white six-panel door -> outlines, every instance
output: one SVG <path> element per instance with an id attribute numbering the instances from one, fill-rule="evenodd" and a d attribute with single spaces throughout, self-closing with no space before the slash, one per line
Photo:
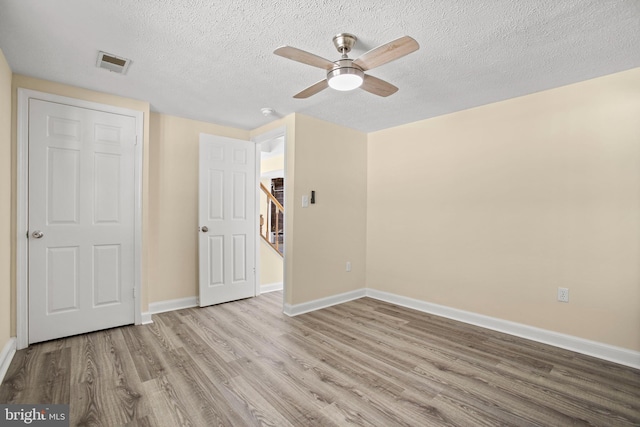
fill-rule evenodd
<path id="1" fill-rule="evenodd" d="M 256 185 L 255 143 L 210 135 L 200 134 L 199 201 L 199 269 L 200 307 L 255 296 L 255 267 L 255 239 L 257 226 L 256 209 Z"/>
<path id="2" fill-rule="evenodd" d="M 37 342 L 127 324 L 134 323 L 134 190 L 136 123 L 133 117 L 32 99 L 29 103 L 29 278 L 29 343 Z"/>

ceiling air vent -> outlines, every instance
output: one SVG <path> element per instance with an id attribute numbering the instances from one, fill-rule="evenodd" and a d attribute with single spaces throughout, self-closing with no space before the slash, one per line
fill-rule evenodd
<path id="1" fill-rule="evenodd" d="M 121 74 L 126 74 L 128 68 L 131 62 L 131 60 L 113 55 L 102 51 L 98 53 L 97 67 L 105 69 L 110 71 Z"/>

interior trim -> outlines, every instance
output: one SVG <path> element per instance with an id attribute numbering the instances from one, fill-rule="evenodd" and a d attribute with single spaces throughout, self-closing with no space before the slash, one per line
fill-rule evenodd
<path id="1" fill-rule="evenodd" d="M 11 337 L 5 345 L 0 353 L 0 384 L 1 384 L 7 372 L 12 360 L 16 353 L 16 338 Z"/>
<path id="2" fill-rule="evenodd" d="M 291 317 L 310 312 L 361 298 L 366 296 L 366 288 L 356 290 L 340 294 L 318 299 L 303 303 L 294 305 L 288 304 L 284 304 L 284 314 L 285 314 Z"/>
<path id="3" fill-rule="evenodd" d="M 293 232 L 292 228 L 286 231 L 287 223 L 292 217 L 293 209 L 286 210 L 289 202 L 287 198 L 287 189 L 289 185 L 293 186 L 293 174 L 287 175 L 287 164 L 288 160 L 287 151 L 287 127 L 283 125 L 271 130 L 264 132 L 253 137 L 251 139 L 256 145 L 257 154 L 256 155 L 256 176 L 257 180 L 255 188 L 259 188 L 261 173 L 261 150 L 262 144 L 266 144 L 270 141 L 277 138 L 283 138 L 284 154 L 284 184 L 285 190 L 284 194 L 285 220 L 285 250 L 283 254 L 283 304 L 286 302 L 287 288 L 286 282 L 288 259 L 286 247 L 291 247 Z M 260 248 L 261 242 L 259 220 L 256 223 L 256 270 L 255 274 L 256 280 L 256 297 L 261 291 L 259 283 L 260 271 Z M 260 191 L 256 191 L 256 202 L 257 216 L 259 219 L 260 211 Z"/>
<path id="4" fill-rule="evenodd" d="M 198 298 L 194 296 L 195 297 L 189 297 L 177 299 L 161 301 L 152 303 L 149 303 L 149 314 L 157 314 L 165 312 L 183 309 L 187 308 L 198 307 Z"/>
<path id="5" fill-rule="evenodd" d="M 152 316 L 152 313 L 148 312 L 143 312 L 141 315 L 141 325 L 153 324 Z"/>
<path id="6" fill-rule="evenodd" d="M 266 293 L 270 292 L 283 290 L 283 284 L 282 282 L 278 282 L 276 283 L 264 284 L 260 285 L 260 294 Z"/>

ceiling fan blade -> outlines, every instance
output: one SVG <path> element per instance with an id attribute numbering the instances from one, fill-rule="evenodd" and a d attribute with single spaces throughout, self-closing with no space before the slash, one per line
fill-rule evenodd
<path id="1" fill-rule="evenodd" d="M 293 97 L 297 99 L 302 99 L 307 98 L 320 92 L 328 87 L 328 83 L 327 79 L 324 79 L 308 87 L 300 92 Z"/>
<path id="2" fill-rule="evenodd" d="M 274 52 L 274 54 L 299 62 L 309 65 L 327 70 L 331 70 L 335 67 L 334 63 L 326 59 L 300 49 L 289 46 L 284 46 L 277 48 Z"/>
<path id="3" fill-rule="evenodd" d="M 358 66 L 366 71 L 400 58 L 419 49 L 419 44 L 412 38 L 408 36 L 404 36 L 390 42 L 377 47 L 365 53 L 354 61 L 353 64 Z"/>
<path id="4" fill-rule="evenodd" d="M 385 81 L 370 75 L 365 75 L 364 80 L 360 88 L 366 91 L 371 93 L 382 97 L 386 97 L 391 95 L 398 91 L 397 87 Z"/>

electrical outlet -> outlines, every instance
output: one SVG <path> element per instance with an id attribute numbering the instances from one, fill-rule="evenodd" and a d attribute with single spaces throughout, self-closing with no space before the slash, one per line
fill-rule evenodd
<path id="1" fill-rule="evenodd" d="M 560 287 L 559 286 L 557 296 L 557 300 L 560 302 L 564 302 L 568 303 L 569 301 L 569 289 Z"/>

